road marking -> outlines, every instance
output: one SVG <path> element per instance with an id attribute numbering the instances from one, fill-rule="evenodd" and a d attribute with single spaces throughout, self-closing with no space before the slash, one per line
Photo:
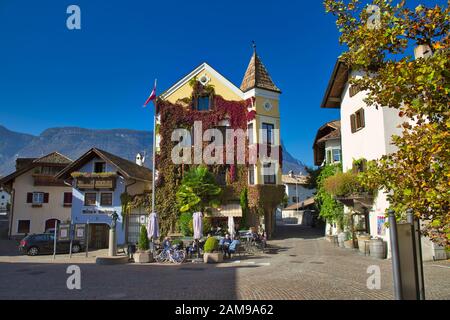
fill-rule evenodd
<path id="1" fill-rule="evenodd" d="M 450 269 L 450 267 L 446 266 L 436 265 L 432 265 L 430 266 L 443 268 Z"/>

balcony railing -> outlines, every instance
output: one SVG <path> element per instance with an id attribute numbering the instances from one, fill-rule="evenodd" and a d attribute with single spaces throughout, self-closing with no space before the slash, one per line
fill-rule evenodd
<path id="1" fill-rule="evenodd" d="M 56 179 L 55 177 L 51 175 L 39 174 L 33 174 L 34 184 L 34 186 L 65 186 L 64 182 L 65 181 Z"/>

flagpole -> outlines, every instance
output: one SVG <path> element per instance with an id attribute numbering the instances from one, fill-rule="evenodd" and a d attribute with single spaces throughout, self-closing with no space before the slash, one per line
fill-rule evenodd
<path id="1" fill-rule="evenodd" d="M 152 168 L 152 212 L 155 212 L 155 200 L 156 186 L 155 182 L 156 172 L 156 124 L 157 104 L 157 98 L 155 98 L 154 106 L 155 106 L 154 114 L 153 137 L 153 147 L 152 154 L 153 152 L 152 161 L 153 161 Z M 155 87 L 154 85 L 155 89 L 157 85 L 157 79 L 155 79 Z"/>

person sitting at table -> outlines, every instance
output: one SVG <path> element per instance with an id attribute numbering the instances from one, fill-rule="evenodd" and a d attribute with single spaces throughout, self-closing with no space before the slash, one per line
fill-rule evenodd
<path id="1" fill-rule="evenodd" d="M 229 245 L 226 250 L 225 255 L 229 255 L 228 256 L 231 260 L 231 254 L 235 254 L 237 251 L 238 247 L 241 243 L 238 236 L 236 236 L 236 237 Z"/>
<path id="2" fill-rule="evenodd" d="M 163 248 L 165 251 L 170 249 L 171 248 L 171 244 L 170 239 L 169 237 L 165 237 L 162 244 L 163 246 Z"/>

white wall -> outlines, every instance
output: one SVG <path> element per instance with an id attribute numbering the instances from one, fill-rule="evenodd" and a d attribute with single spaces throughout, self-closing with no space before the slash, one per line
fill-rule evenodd
<path id="1" fill-rule="evenodd" d="M 297 202 L 301 202 L 313 196 L 316 190 L 314 189 L 308 189 L 302 185 L 298 183 L 298 188 L 297 192 L 298 192 L 299 201 Z M 289 200 L 288 201 L 288 206 L 298 203 L 293 201 L 293 197 L 297 197 L 296 189 L 296 185 L 294 184 L 285 184 L 286 192 L 287 195 Z"/>
<path id="2" fill-rule="evenodd" d="M 13 184 L 14 193 L 14 201 L 12 215 L 12 227 L 10 231 L 12 236 L 23 235 L 18 233 L 18 220 L 30 220 L 30 233 L 43 233 L 45 228 L 45 222 L 49 219 L 57 219 L 61 221 L 69 220 L 71 215 L 71 208 L 63 206 L 63 198 L 64 192 L 72 192 L 72 188 L 69 186 L 65 187 L 53 186 L 34 186 L 33 169 L 16 178 Z M 42 207 L 33 208 L 31 203 L 27 203 L 27 192 L 40 192 L 49 193 L 49 203 L 42 204 Z"/>
<path id="3" fill-rule="evenodd" d="M 6 212 L 7 210 L 7 205 L 10 201 L 10 194 L 3 190 L 0 190 L 0 212 Z"/>

